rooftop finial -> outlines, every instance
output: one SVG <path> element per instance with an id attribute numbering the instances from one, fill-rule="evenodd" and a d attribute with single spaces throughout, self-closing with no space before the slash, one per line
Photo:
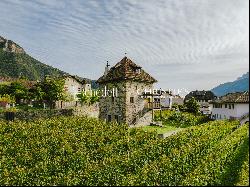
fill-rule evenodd
<path id="1" fill-rule="evenodd" d="M 108 62 L 108 60 L 105 68 L 104 76 L 105 74 L 106 76 L 109 70 L 109 66 L 110 66 Z"/>
<path id="2" fill-rule="evenodd" d="M 110 66 L 108 62 L 108 60 L 106 66 L 108 68 Z"/>

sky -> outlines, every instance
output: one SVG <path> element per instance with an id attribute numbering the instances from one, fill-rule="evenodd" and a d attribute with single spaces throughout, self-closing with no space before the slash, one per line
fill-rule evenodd
<path id="1" fill-rule="evenodd" d="M 113 66 L 126 55 L 151 75 L 159 81 L 154 87 L 164 89 L 208 90 L 224 82 L 232 81 L 249 71 L 249 0 L 243 0 L 123 0 L 15 0 L 0 0 L 0 35 L 17 43 L 24 48 L 28 54 L 44 63 L 62 70 L 71 74 L 96 80 L 102 75 L 107 61 Z"/>

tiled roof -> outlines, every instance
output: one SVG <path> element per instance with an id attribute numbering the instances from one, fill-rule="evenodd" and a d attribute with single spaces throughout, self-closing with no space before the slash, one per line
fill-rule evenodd
<path id="1" fill-rule="evenodd" d="M 74 79 L 81 84 L 83 84 L 90 83 L 88 81 L 82 78 L 75 75 L 64 74 L 63 77 L 65 78 L 69 77 Z"/>
<path id="2" fill-rule="evenodd" d="M 246 92 L 241 92 L 229 93 L 217 99 L 212 101 L 212 103 L 249 103 L 249 91 L 244 91 Z"/>
<path id="3" fill-rule="evenodd" d="M 214 100 L 216 97 L 212 91 L 204 91 L 206 90 L 201 91 L 195 90 L 197 91 L 193 91 L 186 95 L 185 97 L 185 101 L 193 97 L 197 100 Z"/>
<path id="4" fill-rule="evenodd" d="M 101 83 L 118 81 L 127 80 L 131 80 L 141 82 L 154 83 L 158 81 L 155 79 L 147 73 L 139 66 L 137 65 L 131 60 L 125 56 L 125 57 L 108 71 L 107 75 L 104 75 L 100 77 L 97 81 L 97 83 Z"/>
<path id="5" fill-rule="evenodd" d="M 3 77 L 0 76 L 0 82 L 12 82 L 18 80 L 17 78 Z"/>

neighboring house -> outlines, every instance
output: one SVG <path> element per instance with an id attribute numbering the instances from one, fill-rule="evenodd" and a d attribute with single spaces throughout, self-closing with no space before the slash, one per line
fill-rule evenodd
<path id="1" fill-rule="evenodd" d="M 242 92 L 230 93 L 225 95 L 219 98 L 212 101 L 211 104 L 213 105 L 212 112 L 212 118 L 217 120 L 224 119 L 240 119 L 244 118 L 244 116 L 248 117 L 249 113 L 249 91 L 244 91 L 246 92 Z"/>
<path id="2" fill-rule="evenodd" d="M 204 91 L 206 90 L 200 91 L 196 90 L 191 92 L 185 96 L 184 103 L 185 103 L 190 99 L 191 99 L 193 96 L 198 103 L 199 103 L 200 107 L 200 112 L 202 112 L 202 113 L 207 115 L 211 115 L 212 108 L 212 104 L 210 104 L 210 102 L 217 98 L 212 91 Z"/>
<path id="3" fill-rule="evenodd" d="M 174 104 L 183 105 L 184 103 L 184 98 L 183 98 L 179 95 L 172 95 L 172 104 Z"/>
<path id="4" fill-rule="evenodd" d="M 184 99 L 179 96 L 180 95 L 175 95 L 170 91 L 169 90 L 167 91 L 162 90 L 158 89 L 160 90 L 155 90 L 154 101 L 155 104 L 154 108 L 160 108 L 161 105 L 161 109 L 171 109 L 173 104 L 177 104 L 182 105 L 184 103 Z M 151 98 L 149 101 L 151 102 Z"/>
<path id="5" fill-rule="evenodd" d="M 91 84 L 85 80 L 78 77 L 69 75 L 66 75 L 64 76 L 65 82 L 64 88 L 66 92 L 73 96 L 73 98 L 75 101 L 79 99 L 77 99 L 77 94 L 78 94 L 85 91 L 88 92 L 86 91 L 91 91 Z"/>
<path id="6" fill-rule="evenodd" d="M 112 94 L 104 96 L 100 98 L 99 107 L 99 118 L 108 121 L 115 121 L 125 123 L 129 125 L 134 125 L 138 121 L 140 117 L 146 114 L 145 103 L 146 102 L 142 95 L 145 89 L 148 90 L 153 89 L 153 83 L 158 82 L 147 73 L 139 66 L 137 65 L 125 56 L 124 58 L 109 70 L 108 65 L 106 66 L 104 75 L 99 78 L 97 82 L 102 90 L 116 90 L 114 95 Z"/>
<path id="7" fill-rule="evenodd" d="M 91 83 L 77 76 L 65 75 L 63 77 L 65 80 L 64 90 L 72 97 L 72 101 L 56 101 L 55 106 L 57 108 L 66 108 L 70 107 L 79 106 L 81 105 L 78 99 L 77 95 L 82 92 L 87 91 L 85 92 L 91 91 Z"/>

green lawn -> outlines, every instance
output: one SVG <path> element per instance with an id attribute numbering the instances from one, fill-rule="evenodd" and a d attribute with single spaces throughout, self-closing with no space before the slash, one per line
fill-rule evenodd
<path id="1" fill-rule="evenodd" d="M 154 126 L 142 126 L 144 127 L 140 127 L 145 131 L 149 131 L 147 132 L 154 131 L 156 130 L 158 134 L 160 134 L 164 133 L 178 129 L 181 129 L 173 126 L 166 126 L 162 127 Z"/>

